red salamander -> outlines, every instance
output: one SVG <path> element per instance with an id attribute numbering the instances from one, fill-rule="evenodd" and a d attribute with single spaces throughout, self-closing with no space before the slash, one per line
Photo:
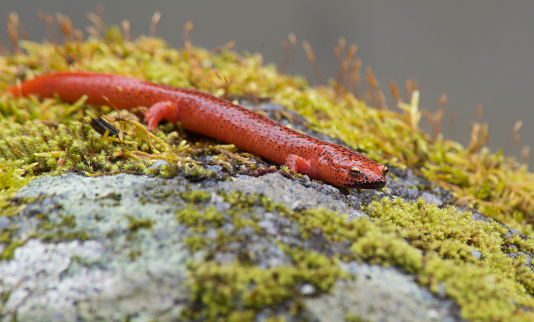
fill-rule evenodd
<path id="1" fill-rule="evenodd" d="M 170 122 L 180 121 L 184 129 L 203 134 L 234 145 L 241 149 L 261 156 L 275 163 L 285 165 L 296 171 L 339 187 L 367 189 L 382 188 L 386 183 L 387 166 L 380 165 L 359 153 L 338 145 L 327 143 L 299 133 L 265 117 L 219 98 L 199 91 L 152 83 L 138 79 L 119 75 L 93 72 L 58 72 L 33 79 L 6 89 L 15 96 L 26 96 L 30 94 L 38 94 L 44 97 L 54 97 L 54 93 L 67 102 L 75 102 L 83 95 L 88 95 L 87 104 L 111 105 L 124 109 L 130 109 L 140 106 L 150 107 L 144 114 L 150 130 L 156 129 L 159 122 L 164 119 Z"/>

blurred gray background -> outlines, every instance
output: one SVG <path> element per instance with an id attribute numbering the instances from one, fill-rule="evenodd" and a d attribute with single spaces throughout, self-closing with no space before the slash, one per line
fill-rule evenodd
<path id="1" fill-rule="evenodd" d="M 345 37 L 347 44 L 356 43 L 358 47 L 357 57 L 363 61 L 363 72 L 367 66 L 371 67 L 383 91 L 389 93 L 389 82 L 393 79 L 402 89 L 406 79 L 414 79 L 419 85 L 421 96 L 421 107 L 433 112 L 437 110 L 440 97 L 444 93 L 448 95 L 443 124 L 444 135 L 450 139 L 450 115 L 453 110 L 456 116 L 453 126 L 454 139 L 466 145 L 469 141 L 469 123 L 477 119 L 476 106 L 483 105 L 483 121 L 489 123 L 489 140 L 492 150 L 503 149 L 507 155 L 519 156 L 520 149 L 526 145 L 534 147 L 534 111 L 532 99 L 534 91 L 534 2 L 526 1 L 503 2 L 469 1 L 428 2 L 424 1 L 313 1 L 296 0 L 246 1 L 107 1 L 29 0 L 25 1 L 1 0 L 2 20 L 0 24 L 0 37 L 7 44 L 5 21 L 9 12 L 15 11 L 33 40 L 46 38 L 44 24 L 36 17 L 38 9 L 49 14 L 60 12 L 69 16 L 76 28 L 84 30 L 90 23 L 86 17 L 88 12 L 96 12 L 97 2 L 105 5 L 105 23 L 119 25 L 124 18 L 130 20 L 132 37 L 149 33 L 150 20 L 156 10 L 163 14 L 157 28 L 157 35 L 175 47 L 182 47 L 181 30 L 188 19 L 194 21 L 193 44 L 213 49 L 232 40 L 236 41 L 235 51 L 261 52 L 265 62 L 281 63 L 284 53 L 280 44 L 292 31 L 299 42 L 298 52 L 289 65 L 288 72 L 306 76 L 313 85 L 313 71 L 300 44 L 305 39 L 311 44 L 324 78 L 335 78 L 337 62 L 333 49 L 340 36 Z M 516 147 L 513 140 L 513 126 L 518 119 L 524 121 L 520 132 L 520 147 Z M 529 157 L 530 169 L 534 164 L 534 157 Z M 387 104 L 392 108 L 394 104 L 389 97 Z"/>

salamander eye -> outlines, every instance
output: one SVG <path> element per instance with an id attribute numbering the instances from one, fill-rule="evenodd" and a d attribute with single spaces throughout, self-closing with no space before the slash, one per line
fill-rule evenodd
<path id="1" fill-rule="evenodd" d="M 355 166 L 350 169 L 350 173 L 351 175 L 356 177 L 360 175 L 360 168 L 359 168 Z"/>
<path id="2" fill-rule="evenodd" d="M 388 172 L 389 171 L 387 167 L 385 166 L 384 165 L 383 175 L 385 176 Z"/>

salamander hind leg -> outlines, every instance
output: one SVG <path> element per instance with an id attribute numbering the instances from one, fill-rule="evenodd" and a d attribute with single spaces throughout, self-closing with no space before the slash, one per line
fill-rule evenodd
<path id="1" fill-rule="evenodd" d="M 177 122 L 179 119 L 179 110 L 178 106 L 174 103 L 170 101 L 164 101 L 153 104 L 144 114 L 145 119 L 148 124 L 148 130 L 156 130 L 159 122 L 164 119 L 170 122 Z"/>
<path id="2" fill-rule="evenodd" d="M 308 160 L 297 155 L 291 154 L 286 157 L 285 161 L 285 165 L 290 169 L 294 170 L 296 172 L 302 173 L 307 175 L 311 177 L 311 178 L 315 178 L 314 174 L 315 172 L 311 166 Z"/>

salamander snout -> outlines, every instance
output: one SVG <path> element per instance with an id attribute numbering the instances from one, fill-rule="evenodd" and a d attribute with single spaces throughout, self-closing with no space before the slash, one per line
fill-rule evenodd
<path id="1" fill-rule="evenodd" d="M 388 168 L 384 165 L 380 165 L 372 160 L 355 151 L 350 150 L 340 146 L 329 146 L 322 155 L 319 165 L 319 174 L 323 180 L 338 187 L 366 189 L 378 189 L 384 187 L 387 182 L 386 176 L 388 172 Z"/>
<path id="2" fill-rule="evenodd" d="M 352 178 L 347 178 L 347 186 L 345 187 L 352 188 L 377 189 L 385 186 L 387 182 L 386 176 L 388 172 L 387 166 L 383 165 L 379 165 L 375 163 L 376 167 L 363 167 L 359 172 L 357 176 L 354 170 L 348 172 L 351 174 Z"/>

